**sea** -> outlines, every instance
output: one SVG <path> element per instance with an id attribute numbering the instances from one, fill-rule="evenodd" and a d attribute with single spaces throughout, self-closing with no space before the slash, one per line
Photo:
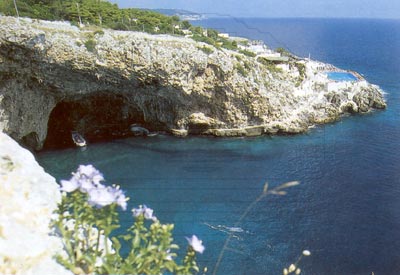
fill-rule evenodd
<path id="1" fill-rule="evenodd" d="M 74 148 L 37 153 L 38 162 L 58 180 L 67 179 L 79 164 L 92 164 L 105 174 L 106 182 L 119 184 L 129 197 L 129 208 L 144 204 L 151 208 L 162 223 L 175 223 L 174 235 L 176 243 L 181 246 L 180 254 L 184 253 L 187 246 L 186 237 L 197 235 L 206 247 L 205 252 L 197 257 L 201 270 L 207 266 L 207 274 L 234 275 L 282 274 L 283 268 L 295 263 L 304 275 L 368 275 L 400 275 L 400 21 L 371 19 L 278 19 L 225 17 L 200 20 L 191 23 L 237 36 L 263 41 L 272 48 L 283 47 L 302 57 L 307 57 L 359 72 L 370 82 L 380 86 L 385 92 L 388 109 L 361 115 L 346 116 L 338 122 L 313 128 L 308 133 L 294 136 L 264 136 L 252 138 L 226 138 L 198 137 L 178 138 L 165 135 L 120 139 L 103 143 L 89 144 L 86 150 Z M 266 182 L 270 190 L 289 181 L 300 181 L 299 185 L 284 189 L 288 194 L 261 196 Z M 131 211 L 121 212 L 121 221 L 124 229 L 132 223 Z M 300 257 L 303 250 L 310 250 L 311 256 Z"/>

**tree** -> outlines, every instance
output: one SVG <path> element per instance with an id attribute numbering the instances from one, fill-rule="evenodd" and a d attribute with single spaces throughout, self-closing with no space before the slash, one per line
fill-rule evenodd
<path id="1" fill-rule="evenodd" d="M 16 0 L 13 0 L 15 9 L 16 11 L 17 16 L 19 19 L 19 14 L 16 2 Z"/>
<path id="2" fill-rule="evenodd" d="M 182 21 L 182 28 L 184 29 L 188 29 L 192 26 L 191 25 L 187 20 L 183 20 L 185 21 Z"/>
<path id="3" fill-rule="evenodd" d="M 20 16 L 48 20 L 66 20 L 78 25 L 84 24 L 99 25 L 103 27 L 115 29 L 126 30 L 145 31 L 153 33 L 157 30 L 157 33 L 170 33 L 183 34 L 179 28 L 173 30 L 173 27 L 178 25 L 186 29 L 190 29 L 192 25 L 187 21 L 180 21 L 179 16 L 167 16 L 156 12 L 131 8 L 127 9 L 119 9 L 117 4 L 113 4 L 108 1 L 100 0 L 18 0 L 18 7 L 17 0 L 0 0 L 0 12 L 5 15 L 14 16 Z"/>

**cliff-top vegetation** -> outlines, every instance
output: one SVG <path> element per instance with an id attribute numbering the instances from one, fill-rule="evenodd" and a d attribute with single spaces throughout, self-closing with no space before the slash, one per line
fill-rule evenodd
<path id="1" fill-rule="evenodd" d="M 157 12 L 133 8 L 121 9 L 115 4 L 102 0 L 20 0 L 16 1 L 4 0 L 0 0 L 0 14 L 11 16 L 17 16 L 28 17 L 36 19 L 69 21 L 74 24 L 81 26 L 92 25 L 119 30 L 139 31 L 154 34 L 188 35 L 197 41 L 201 41 L 217 47 L 222 47 L 230 49 L 237 49 L 237 43 L 219 36 L 217 31 L 213 30 L 206 30 L 197 26 L 193 26 L 186 20 L 182 20 L 177 16 L 167 16 Z"/>

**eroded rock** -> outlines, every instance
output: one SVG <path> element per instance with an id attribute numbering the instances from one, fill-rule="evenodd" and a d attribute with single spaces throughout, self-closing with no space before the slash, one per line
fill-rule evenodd
<path id="1" fill-rule="evenodd" d="M 361 79 L 354 82 L 338 83 L 328 79 L 320 70 L 321 66 L 332 71 L 333 66 L 310 60 L 291 60 L 285 70 L 274 70 L 252 58 L 230 50 L 213 48 L 209 54 L 201 50 L 205 44 L 186 38 L 163 35 L 152 35 L 136 32 L 104 30 L 104 34 L 71 26 L 67 23 L 59 23 L 0 16 L 0 128 L 30 148 L 39 149 L 43 146 L 71 146 L 70 131 L 79 131 L 89 141 L 119 137 L 132 134 L 128 125 L 139 124 L 150 131 L 164 131 L 177 133 L 202 134 L 221 136 L 249 136 L 264 134 L 304 132 L 315 123 L 325 123 L 336 120 L 344 113 L 367 112 L 375 108 L 386 108 L 381 89 Z M 84 45 L 89 38 L 96 44 L 90 51 Z"/>

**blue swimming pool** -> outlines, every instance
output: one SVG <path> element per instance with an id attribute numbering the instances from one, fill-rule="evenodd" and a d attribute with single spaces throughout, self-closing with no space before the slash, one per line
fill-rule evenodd
<path id="1" fill-rule="evenodd" d="M 328 72 L 327 75 L 329 79 L 337 81 L 356 81 L 357 79 L 357 78 L 354 74 L 347 72 Z"/>

